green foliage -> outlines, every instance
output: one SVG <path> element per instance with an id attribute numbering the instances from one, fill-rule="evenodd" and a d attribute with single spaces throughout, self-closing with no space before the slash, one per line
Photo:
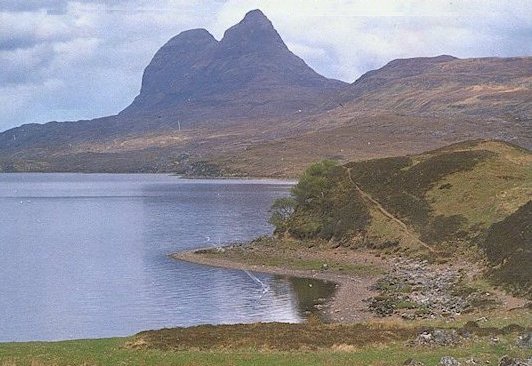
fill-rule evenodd
<path id="1" fill-rule="evenodd" d="M 302 175 L 297 185 L 292 189 L 290 198 L 276 200 L 272 207 L 272 216 L 269 222 L 276 226 L 276 233 L 283 233 L 288 232 L 291 236 L 302 239 L 320 238 L 329 239 L 346 239 L 351 234 L 365 226 L 369 220 L 369 212 L 357 193 L 353 190 L 352 184 L 348 178 L 346 169 L 329 160 L 324 160 L 310 166 Z"/>
<path id="2" fill-rule="evenodd" d="M 287 229 L 288 222 L 294 211 L 296 204 L 296 200 L 292 197 L 282 197 L 275 200 L 272 205 L 270 210 L 271 214 L 269 221 L 269 223 L 275 226 L 277 232 L 283 232 Z"/>
<path id="3" fill-rule="evenodd" d="M 496 282 L 505 286 L 518 293 L 525 295 L 532 299 L 532 201 L 529 201 L 514 213 L 502 221 L 491 225 L 484 239 L 479 245 L 483 248 L 492 268 L 490 272 L 492 279 Z"/>
<path id="4" fill-rule="evenodd" d="M 338 166 L 336 162 L 329 160 L 324 160 L 311 165 L 307 168 L 300 178 L 297 185 L 292 188 L 292 195 L 299 206 L 318 206 L 324 202 L 326 193 L 330 190 L 332 183 L 329 178 L 329 176 Z"/>

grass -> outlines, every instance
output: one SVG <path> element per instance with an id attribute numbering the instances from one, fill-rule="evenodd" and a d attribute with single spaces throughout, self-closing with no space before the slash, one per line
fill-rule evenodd
<path id="1" fill-rule="evenodd" d="M 202 255 L 206 255 L 211 257 L 232 260 L 236 262 L 252 265 L 278 267 L 291 270 L 306 270 L 313 271 L 324 270 L 363 277 L 372 277 L 377 276 L 383 273 L 383 269 L 375 265 L 366 263 L 358 263 L 347 260 L 342 260 L 337 257 L 333 260 L 329 260 L 322 256 L 324 252 L 320 241 L 306 241 L 306 246 L 301 241 L 285 240 L 280 240 L 265 237 L 255 241 L 251 244 L 242 246 L 236 246 L 226 249 L 222 252 L 211 250 L 202 251 Z"/>
<path id="2" fill-rule="evenodd" d="M 499 221 L 516 210 L 530 199 L 529 194 L 532 190 L 532 158 L 527 162 L 518 160 L 499 155 L 499 159 L 490 159 L 480 164 L 471 171 L 452 174 L 448 176 L 427 192 L 426 198 L 431 204 L 436 215 L 452 216 L 458 209 L 461 215 L 467 219 L 469 227 L 477 225 L 485 228 L 495 222 Z"/>
<path id="3" fill-rule="evenodd" d="M 450 327 L 449 323 L 428 320 L 408 323 L 396 321 L 385 321 L 354 325 L 294 324 L 271 323 L 225 326 L 203 326 L 143 332 L 133 337 L 55 342 L 0 343 L 0 366 L 29 365 L 33 366 L 100 365 L 294 365 L 397 365 L 412 357 L 429 365 L 437 364 L 442 356 L 452 356 L 463 362 L 472 357 L 484 364 L 495 364 L 505 354 L 523 358 L 527 356 L 527 351 L 516 346 L 517 331 L 507 332 L 502 328 L 515 322 L 523 327 L 530 324 L 530 312 L 517 311 L 506 316 L 489 317 L 479 330 L 471 330 L 476 335 L 457 346 L 438 346 L 428 347 L 411 345 L 410 340 L 427 327 Z M 494 343 L 489 339 L 496 335 L 499 341 Z M 451 325 L 458 327 L 463 323 L 457 322 Z M 500 328 L 485 328 L 493 326 Z"/>
<path id="4" fill-rule="evenodd" d="M 353 179 L 367 192 L 380 202 L 386 209 L 411 226 L 426 243 L 435 244 L 458 239 L 462 236 L 469 238 L 474 237 L 494 223 L 501 220 L 518 209 L 530 199 L 532 190 L 532 155 L 527 151 L 505 143 L 490 141 L 476 141 L 465 144 L 457 144 L 416 156 L 381 159 L 350 163 L 345 166 L 350 168 Z M 389 237 L 390 229 L 373 214 L 369 232 L 380 232 Z"/>
<path id="5" fill-rule="evenodd" d="M 491 278 L 496 282 L 504 285 L 514 292 L 526 295 L 528 299 L 532 299 L 532 271 L 530 264 L 532 261 L 532 200 L 503 220 L 490 226 L 484 240 L 480 241 L 480 245 L 485 251 L 486 255 L 492 266 L 490 269 Z"/>

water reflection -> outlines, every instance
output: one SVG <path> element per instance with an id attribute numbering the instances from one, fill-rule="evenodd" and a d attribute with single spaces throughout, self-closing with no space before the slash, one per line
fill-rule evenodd
<path id="1" fill-rule="evenodd" d="M 294 301 L 297 305 L 298 312 L 302 318 L 308 318 L 311 314 L 324 321 L 328 321 L 327 314 L 322 310 L 322 306 L 333 296 L 336 289 L 336 283 L 308 278 L 303 278 L 280 276 L 273 276 L 273 283 L 288 283 L 290 286 L 290 291 L 294 296 Z"/>

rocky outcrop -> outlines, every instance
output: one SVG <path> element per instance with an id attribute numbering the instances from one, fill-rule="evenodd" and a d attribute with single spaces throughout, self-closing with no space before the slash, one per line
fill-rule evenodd
<path id="1" fill-rule="evenodd" d="M 517 346 L 521 348 L 530 349 L 532 349 L 532 331 L 528 331 L 528 332 L 522 334 L 518 336 L 517 342 Z"/>
<path id="2" fill-rule="evenodd" d="M 399 314 L 406 320 L 412 320 L 418 318 L 453 317 L 476 308 L 488 308 L 494 306 L 497 301 L 493 294 L 486 293 L 466 286 L 462 283 L 462 275 L 457 269 L 431 266 L 427 261 L 420 261 L 403 259 L 396 261 L 390 272 L 380 279 L 374 287 L 381 293 L 370 300 L 370 309 L 379 316 L 388 316 L 394 314 Z"/>
<path id="3" fill-rule="evenodd" d="M 423 332 L 417 336 L 413 343 L 414 345 L 431 346 L 454 346 L 459 344 L 463 342 L 464 337 L 458 334 L 457 330 L 451 329 L 434 329 Z"/>
<path id="4" fill-rule="evenodd" d="M 509 355 L 504 355 L 499 362 L 498 366 L 532 366 L 532 357 L 529 357 L 529 358 L 525 360 L 508 356 Z"/>

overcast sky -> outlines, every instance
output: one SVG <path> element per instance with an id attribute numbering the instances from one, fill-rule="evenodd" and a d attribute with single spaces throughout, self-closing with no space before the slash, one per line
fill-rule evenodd
<path id="1" fill-rule="evenodd" d="M 281 0 L 277 1 L 229 0 L 225 1 L 153 0 L 0 0 L 0 131 L 25 123 L 85 119 L 118 113 L 130 103 L 139 90 L 143 70 L 153 55 L 170 37 L 190 28 L 206 28 L 219 40 L 225 29 L 241 20 L 247 11 L 259 8 L 268 16 L 291 50 L 302 58 L 317 71 L 325 76 L 351 82 L 368 70 L 375 69 L 396 58 L 449 54 L 459 57 L 514 56 L 532 55 L 532 1 L 493 0 L 475 1 L 444 0 L 387 1 L 321 0 Z"/>

